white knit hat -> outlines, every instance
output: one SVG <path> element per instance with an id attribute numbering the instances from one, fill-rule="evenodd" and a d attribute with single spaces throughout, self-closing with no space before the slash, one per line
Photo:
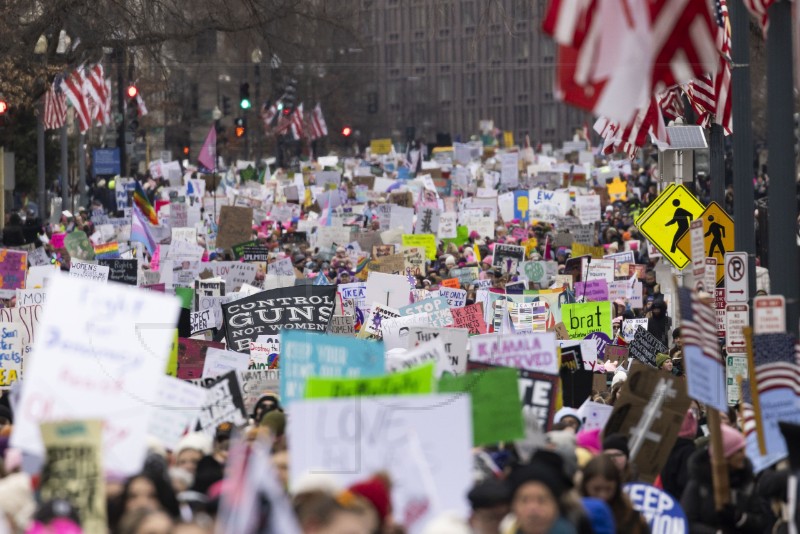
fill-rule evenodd
<path id="1" fill-rule="evenodd" d="M 193 432 L 184 436 L 177 445 L 174 452 L 176 456 L 183 450 L 188 449 L 199 450 L 205 455 L 210 455 L 213 448 L 212 438 L 204 433 L 198 432 Z"/>
<path id="2" fill-rule="evenodd" d="M 627 374 L 624 370 L 620 369 L 618 369 L 614 375 L 611 385 L 612 389 L 616 384 L 623 382 L 628 379 L 627 378 Z"/>

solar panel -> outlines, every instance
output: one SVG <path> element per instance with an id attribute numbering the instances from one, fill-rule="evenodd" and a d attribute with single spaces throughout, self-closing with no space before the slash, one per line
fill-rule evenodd
<path id="1" fill-rule="evenodd" d="M 686 150 L 707 149 L 707 143 L 702 127 L 689 125 L 685 126 L 674 126 L 666 127 L 670 145 L 667 150 Z"/>

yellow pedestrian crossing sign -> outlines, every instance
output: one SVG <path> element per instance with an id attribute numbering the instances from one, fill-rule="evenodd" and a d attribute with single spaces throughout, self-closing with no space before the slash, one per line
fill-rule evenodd
<path id="1" fill-rule="evenodd" d="M 705 257 L 712 257 L 717 259 L 717 273 L 716 282 L 718 286 L 724 279 L 724 257 L 726 252 L 734 251 L 734 221 L 718 203 L 712 201 L 699 217 L 703 222 L 704 245 Z M 691 240 L 689 231 L 679 240 L 678 247 L 691 261 Z"/>
<path id="2" fill-rule="evenodd" d="M 659 250 L 663 256 L 679 269 L 683 269 L 690 261 L 690 257 L 678 247 L 680 239 L 688 233 L 690 222 L 701 216 L 704 210 L 702 203 L 683 185 L 670 184 L 640 216 L 636 219 L 635 223 L 640 232 Z"/>

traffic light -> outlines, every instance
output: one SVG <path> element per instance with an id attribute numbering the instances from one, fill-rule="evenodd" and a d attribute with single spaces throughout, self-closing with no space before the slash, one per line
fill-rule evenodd
<path id="1" fill-rule="evenodd" d="M 138 94 L 138 90 L 136 86 L 134 85 L 130 85 L 127 89 L 127 94 L 130 99 L 136 99 L 136 98 Z"/>
<path id="2" fill-rule="evenodd" d="M 184 156 L 188 158 L 190 154 L 190 148 L 188 145 L 184 145 L 182 151 Z"/>
<path id="3" fill-rule="evenodd" d="M 126 113 L 127 126 L 127 130 L 135 133 L 139 128 L 139 106 L 137 97 L 138 95 L 138 90 L 135 85 L 130 85 L 127 89 L 126 93 L 128 97 Z"/>
<path id="4" fill-rule="evenodd" d="M 247 132 L 245 119 L 240 117 L 235 119 L 234 123 L 235 127 L 234 131 L 236 138 L 241 138 L 245 136 Z"/>
<path id="5" fill-rule="evenodd" d="M 342 130 L 342 135 L 345 137 L 350 137 L 352 133 L 352 128 L 348 126 L 344 126 Z"/>
<path id="6" fill-rule="evenodd" d="M 289 79 L 284 90 L 284 94 L 282 99 L 283 103 L 283 109 L 282 111 L 284 115 L 289 115 L 293 112 L 296 102 L 297 87 L 296 89 L 297 80 L 293 79 Z"/>
<path id="7" fill-rule="evenodd" d="M 240 84 L 240 107 L 243 109 L 248 109 L 251 107 L 249 83 L 244 83 Z"/>
<path id="8" fill-rule="evenodd" d="M 0 99 L 0 116 L 5 115 L 8 109 L 8 105 L 6 101 L 4 99 Z"/>
<path id="9" fill-rule="evenodd" d="M 223 115 L 226 116 L 230 115 L 231 111 L 231 105 L 230 98 L 226 96 L 222 96 L 222 107 Z"/>

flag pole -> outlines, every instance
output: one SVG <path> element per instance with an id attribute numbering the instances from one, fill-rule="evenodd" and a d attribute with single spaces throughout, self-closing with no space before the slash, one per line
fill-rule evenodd
<path id="1" fill-rule="evenodd" d="M 728 469 L 727 462 L 724 456 L 721 429 L 721 422 L 719 410 L 711 408 L 708 413 L 708 421 L 710 433 L 711 464 L 712 466 L 712 480 L 714 491 L 714 497 L 715 507 L 717 511 L 722 510 L 725 505 L 728 504 L 730 495 Z"/>
<path id="2" fill-rule="evenodd" d="M 759 452 L 762 456 L 767 454 L 760 404 L 754 359 L 753 348 L 753 330 L 750 326 L 742 328 L 746 343 L 748 371 L 748 375 L 751 393 L 754 416 L 756 424 L 756 429 Z"/>

